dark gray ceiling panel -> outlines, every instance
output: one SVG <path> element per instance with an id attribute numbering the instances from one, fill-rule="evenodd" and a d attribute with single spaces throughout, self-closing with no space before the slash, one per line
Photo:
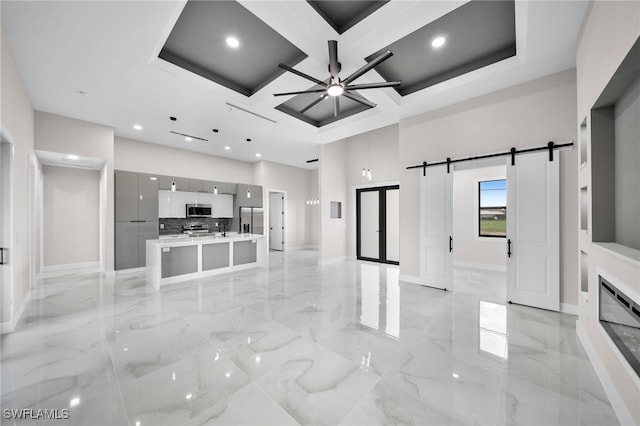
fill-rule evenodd
<path id="1" fill-rule="evenodd" d="M 370 108 L 362 104 L 349 99 L 344 96 L 339 96 L 340 108 L 340 112 L 338 116 L 334 118 L 332 97 L 328 97 L 306 111 L 302 115 L 299 111 L 307 106 L 324 94 L 302 94 L 294 97 L 276 107 L 277 110 L 288 114 L 298 119 L 308 123 L 316 127 L 321 127 L 334 122 L 369 109 Z M 312 90 L 321 86 L 313 86 L 307 90 Z"/>
<path id="2" fill-rule="evenodd" d="M 361 21 L 381 7 L 386 4 L 389 0 L 370 1 L 362 0 L 350 1 L 352 0 L 306 0 L 340 35 Z"/>
<path id="3" fill-rule="evenodd" d="M 376 67 L 376 71 L 387 81 L 402 81 L 402 85 L 394 88 L 400 95 L 404 96 L 516 55 L 515 14 L 515 5 L 513 0 L 497 1 L 473 0 L 365 58 L 368 62 L 384 50 L 391 50 L 394 55 L 393 60 L 387 61 Z M 432 40 L 440 35 L 447 40 L 441 48 L 434 48 L 431 44 Z"/>
<path id="4" fill-rule="evenodd" d="M 284 72 L 277 65 L 283 63 L 292 67 L 308 56 L 241 5 L 235 1 L 188 1 L 158 57 L 247 96 L 252 95 Z M 239 40 L 240 46 L 236 48 L 229 47 L 226 42 L 228 36 L 233 36 Z"/>

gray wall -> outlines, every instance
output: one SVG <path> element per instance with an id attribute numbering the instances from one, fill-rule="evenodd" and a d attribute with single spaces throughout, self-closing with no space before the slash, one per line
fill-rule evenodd
<path id="1" fill-rule="evenodd" d="M 632 86 L 618 102 L 615 106 L 615 222 L 615 240 L 619 243 L 640 250 L 640 190 L 639 186 L 640 180 L 640 76 Z"/>
<path id="2" fill-rule="evenodd" d="M 94 262 L 99 262 L 99 190 L 100 176 L 98 171 L 52 166 L 43 166 L 43 181 L 44 261 L 45 267 Z"/>

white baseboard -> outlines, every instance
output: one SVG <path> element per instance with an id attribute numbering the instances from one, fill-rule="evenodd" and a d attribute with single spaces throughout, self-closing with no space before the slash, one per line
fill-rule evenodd
<path id="1" fill-rule="evenodd" d="M 58 273 L 63 272 L 69 272 L 77 270 L 81 270 L 84 272 L 101 272 L 103 268 L 101 266 L 99 261 L 92 261 L 90 262 L 84 262 L 80 263 L 66 264 L 43 266 L 39 274 L 38 273 L 38 278 L 46 277 L 50 276 L 54 276 Z"/>
<path id="2" fill-rule="evenodd" d="M 423 284 L 421 279 L 420 278 L 415 276 L 405 275 L 400 274 L 399 277 L 399 281 L 401 281 L 409 283 L 421 285 Z"/>
<path id="3" fill-rule="evenodd" d="M 31 294 L 30 290 L 28 290 L 20 306 L 11 320 L 6 322 L 0 323 L 0 335 L 14 331 L 17 325 L 22 317 L 24 313 L 26 308 L 30 302 Z"/>
<path id="4" fill-rule="evenodd" d="M 309 250 L 313 249 L 317 250 L 318 248 L 318 246 L 312 245 L 305 245 L 301 246 L 287 247 L 287 250 L 291 251 L 298 250 Z"/>
<path id="5" fill-rule="evenodd" d="M 578 316 L 578 305 L 566 303 L 560 303 L 560 312 L 574 315 Z"/>
<path id="6" fill-rule="evenodd" d="M 589 340 L 580 320 L 576 320 L 576 332 L 582 344 L 585 349 L 590 360 L 599 379 L 615 413 L 621 425 L 635 425 L 635 421 L 626 406 L 606 369 L 603 364 L 597 352 Z"/>
<path id="7" fill-rule="evenodd" d="M 483 263 L 470 262 L 462 261 L 454 261 L 454 267 L 461 267 L 479 269 L 500 272 L 506 272 L 506 265 L 495 265 Z"/>
<path id="8" fill-rule="evenodd" d="M 332 264 L 343 262 L 343 261 L 348 260 L 348 256 L 342 256 L 333 258 L 326 259 L 322 259 L 318 260 L 318 265 L 322 266 Z"/>

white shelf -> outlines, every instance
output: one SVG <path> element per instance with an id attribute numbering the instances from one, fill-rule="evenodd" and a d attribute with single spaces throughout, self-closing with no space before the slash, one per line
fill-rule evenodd
<path id="1" fill-rule="evenodd" d="M 593 242 L 593 245 L 612 255 L 617 258 L 628 262 L 640 267 L 640 250 L 639 250 L 626 246 L 617 243 L 609 242 Z"/>

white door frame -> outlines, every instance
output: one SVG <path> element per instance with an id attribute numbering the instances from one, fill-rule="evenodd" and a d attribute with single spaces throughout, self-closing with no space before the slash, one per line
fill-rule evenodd
<path id="1" fill-rule="evenodd" d="M 7 203 L 2 203 L 2 214 L 0 218 L 3 222 L 2 239 L 7 242 L 7 256 L 9 260 L 8 265 L 3 265 L 2 278 L 0 292 L 0 328 L 0 334 L 12 331 L 17 323 L 16 312 L 14 301 L 13 250 L 12 242 L 14 234 L 14 226 L 13 213 L 15 182 L 14 164 L 15 148 L 13 137 L 5 127 L 0 125 L 0 144 L 3 142 L 9 144 L 9 156 L 8 160 L 9 164 L 8 171 L 3 167 L 0 167 L 0 173 L 6 174 L 5 177 L 8 177 L 8 192 L 1 191 L 6 198 Z M 28 299 L 28 293 L 25 297 L 25 303 Z"/>
<path id="2" fill-rule="evenodd" d="M 283 194 L 284 199 L 283 204 L 284 215 L 283 220 L 283 225 L 284 229 L 283 236 L 283 240 L 284 242 L 282 251 L 288 251 L 288 213 L 287 204 L 288 198 L 287 191 L 280 189 L 269 188 L 265 190 L 267 196 L 262 198 L 267 200 L 263 208 L 266 221 L 265 231 L 265 235 L 267 243 L 267 252 L 269 251 L 270 245 L 270 228 L 269 230 L 271 224 L 270 219 L 270 193 L 279 193 Z"/>

